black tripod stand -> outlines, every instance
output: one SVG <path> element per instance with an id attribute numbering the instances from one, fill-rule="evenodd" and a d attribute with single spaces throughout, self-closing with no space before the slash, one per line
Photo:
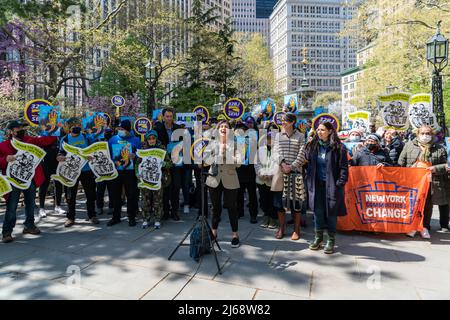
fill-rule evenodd
<path id="1" fill-rule="evenodd" d="M 205 209 L 204 203 L 205 199 L 204 189 L 205 187 L 205 180 L 208 175 L 208 172 L 204 172 L 203 165 L 201 168 L 200 180 L 201 194 L 201 204 L 202 212 L 200 216 L 198 216 L 196 220 L 184 237 L 170 255 L 168 260 L 172 260 L 171 259 L 180 246 L 189 246 L 189 244 L 183 244 L 186 239 L 192 232 L 198 224 L 201 224 L 201 244 L 205 243 L 204 242 L 205 230 L 207 231 L 208 241 L 210 247 L 214 256 L 218 270 L 218 274 L 223 274 L 222 273 L 214 246 L 214 242 L 220 251 L 222 251 L 218 242 L 216 238 L 213 240 L 211 237 L 212 231 L 211 233 L 211 228 L 205 216 L 205 212 L 207 209 L 207 205 Z"/>

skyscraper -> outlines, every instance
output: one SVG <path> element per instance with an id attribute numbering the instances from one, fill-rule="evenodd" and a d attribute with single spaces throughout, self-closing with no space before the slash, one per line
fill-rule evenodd
<path id="1" fill-rule="evenodd" d="M 346 37 L 340 37 L 339 33 L 343 30 L 345 22 L 351 19 L 355 9 L 347 0 L 308 0 L 304 1 L 294 0 L 279 0 L 270 17 L 270 51 L 275 73 L 276 91 L 283 94 L 295 91 L 299 88 L 303 74 L 302 68 L 303 52 L 307 52 L 308 65 L 307 76 L 310 86 L 320 92 L 330 91 L 341 92 L 341 71 L 356 66 L 356 45 Z"/>
<path id="2" fill-rule="evenodd" d="M 233 28 L 237 31 L 249 34 L 254 33 L 259 33 L 263 35 L 267 44 L 269 43 L 269 17 L 277 0 L 233 0 L 232 5 Z"/>

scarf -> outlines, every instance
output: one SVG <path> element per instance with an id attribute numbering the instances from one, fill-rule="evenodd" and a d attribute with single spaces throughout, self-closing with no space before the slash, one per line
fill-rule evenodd
<path id="1" fill-rule="evenodd" d="M 419 156 L 418 160 L 424 162 L 429 162 L 430 153 L 430 149 L 433 143 L 433 142 L 426 144 L 423 143 L 418 140 L 417 141 L 418 143 L 421 148 L 421 152 Z"/>
<path id="2" fill-rule="evenodd" d="M 324 141 L 320 139 L 318 141 L 319 145 L 327 149 L 328 149 L 330 145 L 330 141 L 328 140 L 329 141 Z"/>

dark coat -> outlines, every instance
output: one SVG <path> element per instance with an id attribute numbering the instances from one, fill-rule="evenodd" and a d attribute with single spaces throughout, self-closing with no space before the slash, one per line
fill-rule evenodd
<path id="1" fill-rule="evenodd" d="M 429 161 L 436 170 L 432 175 L 431 191 L 432 199 L 432 203 L 435 205 L 443 205 L 450 204 L 450 174 L 446 171 L 447 161 L 447 152 L 444 146 L 437 144 L 433 144 L 430 149 L 430 154 Z M 416 138 L 406 144 L 399 158 L 398 164 L 403 167 L 412 167 L 417 161 L 421 153 L 421 149 Z"/>
<path id="2" fill-rule="evenodd" d="M 345 204 L 344 191 L 345 185 L 348 179 L 348 161 L 346 148 L 341 144 L 337 149 L 328 149 L 326 156 L 327 166 L 326 195 L 327 201 L 326 206 L 328 215 L 345 216 L 347 213 Z M 306 152 L 306 158 L 308 162 L 308 165 L 306 173 L 306 181 L 308 193 L 310 209 L 314 211 L 315 190 L 316 186 L 318 147 L 317 150 L 311 150 Z"/>
<path id="3" fill-rule="evenodd" d="M 404 144 L 399 137 L 395 137 L 390 144 L 386 144 L 385 147 L 389 152 L 389 156 L 391 160 L 393 165 L 396 166 L 398 165 L 398 159 L 403 149 L 404 145 Z"/>
<path id="4" fill-rule="evenodd" d="M 163 122 L 156 122 L 154 126 L 154 130 L 158 133 L 158 139 L 163 145 L 168 146 L 170 141 L 169 138 L 167 131 Z M 174 123 L 172 128 L 172 132 L 176 130 L 177 129 L 181 128 L 180 126 L 175 123 Z"/>
<path id="5" fill-rule="evenodd" d="M 386 166 L 391 166 L 393 165 L 387 149 L 381 148 L 373 153 L 365 146 L 356 152 L 351 161 L 351 166 L 375 166 L 381 163 Z"/>

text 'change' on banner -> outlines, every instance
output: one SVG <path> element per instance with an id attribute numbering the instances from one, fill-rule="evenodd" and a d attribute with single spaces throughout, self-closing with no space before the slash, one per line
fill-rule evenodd
<path id="1" fill-rule="evenodd" d="M 343 217 L 338 217 L 338 230 L 347 231 L 356 230 L 360 231 L 394 233 L 407 233 L 415 230 L 419 231 L 423 229 L 423 210 L 428 192 L 429 184 L 429 173 L 426 169 L 416 168 L 387 167 L 383 168 L 369 167 L 349 167 L 349 180 L 345 187 L 347 215 Z"/>

